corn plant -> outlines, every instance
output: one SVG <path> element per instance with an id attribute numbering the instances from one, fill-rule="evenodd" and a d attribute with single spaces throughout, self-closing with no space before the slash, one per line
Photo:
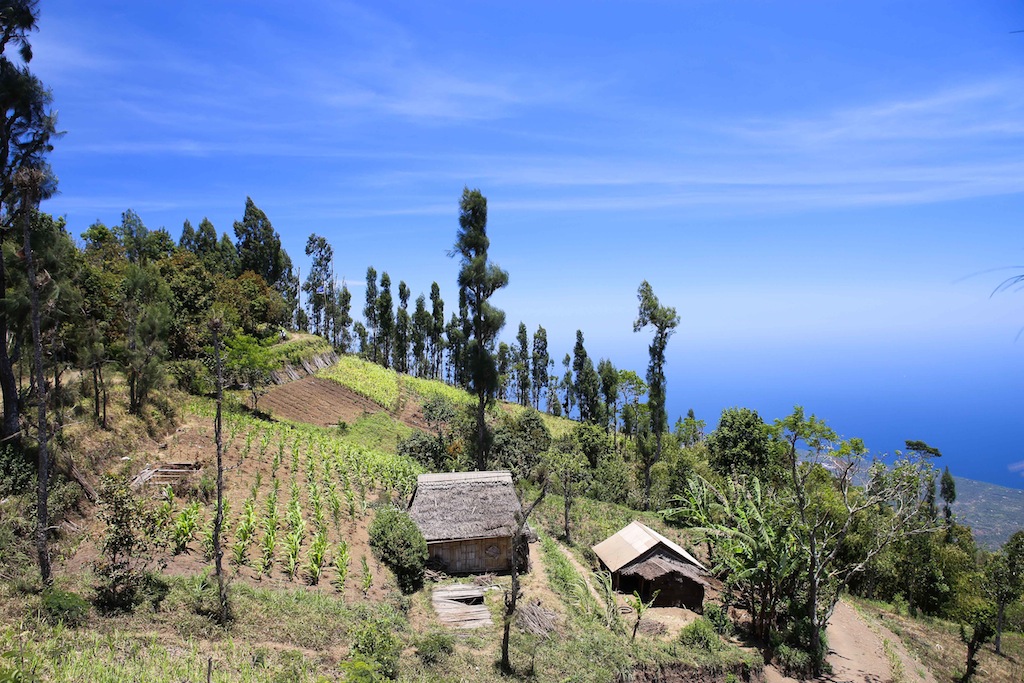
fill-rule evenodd
<path id="1" fill-rule="evenodd" d="M 316 463 L 311 452 L 308 451 L 306 463 L 306 481 L 311 484 L 316 481 Z"/>
<path id="2" fill-rule="evenodd" d="M 278 443 L 278 449 L 272 461 L 272 474 L 276 476 L 276 471 L 278 470 L 282 463 L 285 447 L 283 438 L 282 436 Z"/>
<path id="3" fill-rule="evenodd" d="M 269 575 L 273 566 L 277 542 L 277 526 L 265 526 L 265 533 L 261 545 L 261 549 L 262 553 L 256 568 L 259 575 Z"/>
<path id="4" fill-rule="evenodd" d="M 261 488 L 263 476 L 262 472 L 257 472 L 254 482 L 250 490 L 250 499 L 256 499 L 258 495 L 259 489 Z"/>
<path id="5" fill-rule="evenodd" d="M 344 593 L 345 584 L 349 572 L 350 556 L 350 552 L 348 544 L 345 540 L 341 540 L 338 544 L 333 562 L 336 570 L 336 575 L 332 583 L 338 591 Z"/>
<path id="6" fill-rule="evenodd" d="M 254 438 L 254 432 L 247 430 L 245 443 L 241 452 L 241 461 L 248 457 L 251 452 L 252 447 Z"/>
<path id="7" fill-rule="evenodd" d="M 338 494 L 336 481 L 330 480 L 327 485 L 328 493 L 328 503 L 335 526 L 337 529 L 340 523 L 341 511 L 341 500 Z"/>
<path id="8" fill-rule="evenodd" d="M 165 529 L 169 525 L 174 513 L 175 506 L 175 495 L 172 487 L 168 484 L 163 491 L 164 496 L 164 500 L 157 508 L 155 518 L 155 523 L 156 529 L 161 530 Z"/>
<path id="9" fill-rule="evenodd" d="M 322 531 L 325 527 L 325 510 L 322 496 L 319 488 L 314 484 L 310 484 L 309 489 L 309 500 L 313 513 L 314 524 L 318 531 Z"/>
<path id="10" fill-rule="evenodd" d="M 346 489 L 345 493 L 347 501 L 349 518 L 354 521 L 356 514 L 356 504 L 354 494 L 351 488 Z"/>
<path id="11" fill-rule="evenodd" d="M 366 555 L 361 555 L 361 566 L 360 587 L 365 598 L 373 584 L 373 576 L 367 561 Z"/>
<path id="12" fill-rule="evenodd" d="M 236 540 L 232 547 L 232 562 L 237 565 L 246 564 L 247 556 L 247 552 L 252 542 L 257 525 L 257 521 L 255 509 L 255 499 L 249 498 L 245 502 L 242 519 L 237 532 Z"/>
<path id="13" fill-rule="evenodd" d="M 214 548 L 213 537 L 216 518 L 214 515 L 205 527 L 202 536 L 201 543 L 204 556 L 208 561 L 214 559 Z M 229 517 L 229 502 L 225 500 L 222 521 L 222 534 L 226 534 L 229 527 L 228 521 Z"/>
<path id="14" fill-rule="evenodd" d="M 325 562 L 328 543 L 326 532 L 322 531 L 314 536 L 307 554 L 307 560 L 306 571 L 309 583 L 312 585 L 317 585 L 321 577 Z"/>
<path id="15" fill-rule="evenodd" d="M 289 532 L 292 532 L 305 526 L 302 516 L 299 500 L 294 498 L 289 502 L 286 514 L 286 524 Z"/>
<path id="16" fill-rule="evenodd" d="M 178 554 L 187 551 L 187 546 L 194 538 L 199 525 L 200 503 L 195 501 L 184 508 L 175 519 L 172 531 L 172 539 L 174 543 L 174 547 L 173 554 Z"/>
<path id="17" fill-rule="evenodd" d="M 301 547 L 303 531 L 300 527 L 287 534 L 285 541 L 285 571 L 289 579 L 293 580 L 299 568 L 299 554 Z"/>

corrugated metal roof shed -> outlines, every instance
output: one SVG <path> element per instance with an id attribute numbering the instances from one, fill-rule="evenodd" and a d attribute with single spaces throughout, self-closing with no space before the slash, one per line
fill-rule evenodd
<path id="1" fill-rule="evenodd" d="M 638 521 L 634 521 L 611 537 L 594 546 L 593 550 L 610 571 L 615 572 L 639 558 L 656 546 L 660 545 L 701 570 L 708 571 L 704 566 L 682 547 Z"/>

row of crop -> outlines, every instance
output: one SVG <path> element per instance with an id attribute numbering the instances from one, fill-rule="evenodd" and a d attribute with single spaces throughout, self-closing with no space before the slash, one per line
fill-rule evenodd
<path id="1" fill-rule="evenodd" d="M 234 518 L 228 505 L 223 528 L 227 558 L 232 565 L 250 565 L 258 577 L 271 574 L 276 564 L 290 580 L 303 573 L 309 583 L 318 583 L 328 567 L 336 568 L 332 584 L 343 587 L 349 572 L 349 552 L 346 542 L 341 537 L 341 520 L 345 513 L 352 522 L 365 512 L 367 489 L 387 489 L 407 495 L 420 469 L 410 460 L 353 447 L 341 442 L 328 430 L 295 428 L 289 425 L 267 425 L 241 416 L 226 424 L 225 433 L 246 428 L 243 442 L 234 455 L 241 460 L 252 458 L 271 465 L 270 491 L 261 504 L 259 496 L 264 476 L 259 471 L 250 486 L 249 494 Z M 197 503 L 189 503 L 174 515 L 175 501 L 171 491 L 160 508 L 174 539 L 174 552 L 186 552 L 202 526 L 202 550 L 212 558 L 213 516 L 203 526 L 204 509 Z M 281 482 L 277 475 L 282 469 L 290 479 L 290 495 L 283 521 L 279 510 Z M 372 583 L 372 575 L 364 565 L 360 585 L 366 591 Z M 333 545 L 330 540 L 328 518 L 333 520 L 339 539 Z M 307 533 L 307 518 L 312 522 L 312 535 Z M 251 548 L 258 544 L 257 556 L 251 558 Z M 304 508 L 300 490 L 306 491 Z M 299 477 L 304 477 L 304 487 L 300 487 Z"/>
<path id="2" fill-rule="evenodd" d="M 423 472 L 422 466 L 411 458 L 369 449 L 347 443 L 335 430 L 307 425 L 280 422 L 268 423 L 257 420 L 244 413 L 225 412 L 225 453 L 231 453 L 233 444 L 240 442 L 233 452 L 239 463 L 250 457 L 255 457 L 258 462 L 267 463 L 269 458 L 273 474 L 286 462 L 292 472 L 296 471 L 303 450 L 322 454 L 330 452 L 342 460 L 346 480 L 366 488 L 391 489 L 400 494 L 410 493 L 418 475 Z M 201 417 L 212 417 L 214 410 L 213 401 L 198 399 L 191 402 L 188 410 Z"/>

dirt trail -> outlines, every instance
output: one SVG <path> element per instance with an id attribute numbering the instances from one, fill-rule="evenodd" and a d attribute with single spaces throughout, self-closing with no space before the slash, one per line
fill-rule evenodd
<path id="1" fill-rule="evenodd" d="M 888 683 L 893 680 L 892 669 L 885 651 L 883 640 L 887 642 L 903 667 L 903 680 L 909 683 L 936 683 L 934 677 L 909 654 L 898 637 L 883 626 L 874 622 L 869 624 L 862 615 L 846 602 L 839 601 L 827 629 L 830 650 L 827 659 L 833 669 L 833 674 L 817 679 L 823 683 Z M 796 683 L 796 679 L 786 677 L 773 667 L 766 667 L 766 683 Z"/>
<path id="2" fill-rule="evenodd" d="M 604 605 L 604 600 L 590 581 L 591 571 L 584 568 L 582 564 L 577 560 L 569 549 L 558 543 L 557 547 L 573 566 L 583 579 L 589 591 L 599 606 Z"/>

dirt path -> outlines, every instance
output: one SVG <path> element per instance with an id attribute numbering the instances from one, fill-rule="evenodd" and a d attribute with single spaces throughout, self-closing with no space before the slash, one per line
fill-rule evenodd
<path id="1" fill-rule="evenodd" d="M 605 604 L 603 599 L 595 588 L 590 580 L 591 571 L 583 567 L 577 560 L 569 549 L 565 547 L 560 543 L 556 543 L 558 548 L 574 567 L 583 579 L 593 597 L 599 606 L 603 606 Z"/>
<path id="2" fill-rule="evenodd" d="M 888 642 L 890 650 L 898 660 L 903 672 L 902 680 L 908 683 L 936 683 L 934 677 L 909 654 L 898 637 L 883 626 L 874 622 L 870 623 L 848 603 L 839 601 L 827 629 L 830 650 L 827 659 L 833 669 L 833 674 L 818 679 L 824 683 L 890 683 L 893 679 L 893 670 L 885 650 L 885 643 Z M 766 683 L 795 683 L 796 679 L 786 677 L 773 667 L 766 667 Z"/>

